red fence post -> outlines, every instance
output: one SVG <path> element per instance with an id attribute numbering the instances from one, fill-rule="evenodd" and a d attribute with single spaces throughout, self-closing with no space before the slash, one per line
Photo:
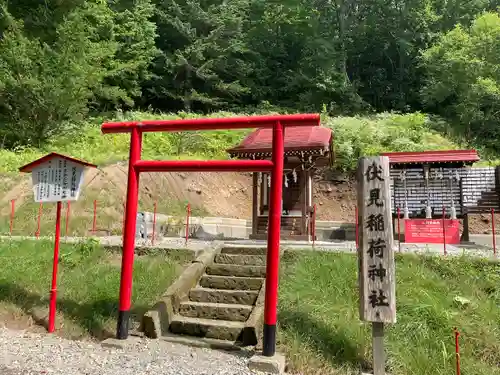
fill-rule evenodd
<path id="1" fill-rule="evenodd" d="M 446 244 L 446 236 L 445 219 L 445 208 L 443 205 L 442 210 L 442 216 L 443 234 L 443 247 L 445 257 L 447 255 Z"/>
<path id="2" fill-rule="evenodd" d="M 313 247 L 315 246 L 316 228 L 316 204 L 314 204 L 313 209 L 313 220 L 312 227 Z"/>
<path id="3" fill-rule="evenodd" d="M 397 219 L 398 237 L 398 251 L 401 252 L 401 238 L 400 221 L 400 207 L 398 207 L 397 210 Z"/>
<path id="4" fill-rule="evenodd" d="M 11 207 L 10 224 L 10 235 L 12 235 L 13 229 L 13 225 L 15 210 L 15 199 L 12 199 L 11 202 Z"/>
<path id="5" fill-rule="evenodd" d="M 97 208 L 97 200 L 94 200 L 93 205 L 93 220 L 92 229 L 92 233 L 95 234 L 96 230 L 96 226 Z"/>
<path id="6" fill-rule="evenodd" d="M 156 220 L 157 207 L 157 203 L 155 201 L 154 205 L 153 220 L 152 241 L 152 245 L 154 245 L 155 238 Z"/>
<path id="7" fill-rule="evenodd" d="M 356 205 L 355 212 L 355 238 L 356 248 L 358 248 L 359 242 L 359 237 L 358 216 L 358 208 Z"/>
<path id="8" fill-rule="evenodd" d="M 494 254 L 495 257 L 496 255 L 496 240 L 495 225 L 495 221 L 494 210 L 492 207 L 491 211 L 492 229 L 492 242 Z"/>
<path id="9" fill-rule="evenodd" d="M 189 219 L 191 211 L 190 205 L 188 202 L 186 212 L 186 226 L 185 239 L 186 245 L 187 245 L 189 237 Z"/>
<path id="10" fill-rule="evenodd" d="M 37 239 L 40 237 L 41 218 L 42 214 L 43 207 L 43 203 L 40 202 L 39 206 L 37 222 L 37 229 L 35 234 Z"/>
<path id="11" fill-rule="evenodd" d="M 459 341 L 459 335 L 460 335 L 457 329 L 457 328 L 454 329 L 455 337 L 455 343 L 456 361 L 456 375 L 460 375 L 461 374 L 460 365 L 460 360 Z"/>
<path id="12" fill-rule="evenodd" d="M 70 212 L 70 201 L 68 201 L 67 204 L 66 216 L 65 225 L 65 237 L 69 236 L 68 235 L 69 226 Z"/>
<path id="13" fill-rule="evenodd" d="M 60 227 L 61 215 L 61 210 L 62 204 L 59 200 L 57 203 L 56 225 L 55 232 L 54 255 L 53 262 L 53 268 L 51 288 L 50 292 L 49 313 L 49 317 L 48 332 L 54 332 L 55 326 L 56 303 L 57 285 L 57 273 L 59 258 Z"/>

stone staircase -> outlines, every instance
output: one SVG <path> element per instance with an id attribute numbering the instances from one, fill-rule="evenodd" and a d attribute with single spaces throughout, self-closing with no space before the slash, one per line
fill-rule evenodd
<path id="1" fill-rule="evenodd" d="M 266 268 L 265 248 L 249 247 L 223 247 L 206 266 L 202 275 L 198 279 L 194 286 L 180 298 L 171 318 L 168 327 L 169 334 L 188 336 L 213 340 L 222 340 L 243 345 L 256 345 L 258 340 L 257 330 L 261 329 L 262 323 Z"/>

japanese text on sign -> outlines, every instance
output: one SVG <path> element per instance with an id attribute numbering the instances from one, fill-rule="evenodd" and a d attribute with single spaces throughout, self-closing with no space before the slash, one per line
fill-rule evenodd
<path id="1" fill-rule="evenodd" d="M 74 201 L 78 199 L 83 179 L 84 166 L 66 159 L 57 157 L 49 160 L 33 169 L 32 174 L 33 189 L 36 202 Z"/>
<path id="2" fill-rule="evenodd" d="M 396 322 L 395 283 L 392 224 L 391 213 L 389 162 L 387 157 L 361 158 L 358 165 L 358 178 L 359 246 L 358 250 L 359 270 L 360 305 L 360 319 L 367 321 L 385 323 L 392 323 Z"/>

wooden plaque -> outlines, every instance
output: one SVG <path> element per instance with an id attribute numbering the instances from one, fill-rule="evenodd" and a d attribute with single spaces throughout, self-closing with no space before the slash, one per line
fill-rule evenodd
<path id="1" fill-rule="evenodd" d="M 393 236 L 391 208 L 389 158 L 384 156 L 378 157 L 365 157 L 360 159 L 358 165 L 358 214 L 359 238 L 358 253 L 360 304 L 360 319 L 365 321 L 383 323 L 396 323 L 395 276 L 395 269 L 393 247 Z"/>

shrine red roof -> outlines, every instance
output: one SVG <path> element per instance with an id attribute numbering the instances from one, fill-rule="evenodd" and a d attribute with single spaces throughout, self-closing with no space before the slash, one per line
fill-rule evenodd
<path id="1" fill-rule="evenodd" d="M 97 166 L 93 164 L 74 158 L 64 155 L 58 153 L 52 152 L 19 168 L 19 172 L 30 172 L 39 165 L 51 159 L 58 157 L 82 165 L 86 167 L 97 168 Z"/>
<path id="2" fill-rule="evenodd" d="M 435 151 L 413 152 L 402 152 L 382 153 L 383 156 L 388 156 L 390 164 L 422 164 L 426 163 L 430 164 L 435 163 L 460 163 L 471 164 L 480 160 L 479 156 L 476 150 L 447 150 L 445 151 Z"/>
<path id="3" fill-rule="evenodd" d="M 331 129 L 319 126 L 305 126 L 301 127 L 285 127 L 285 141 L 284 139 L 285 152 L 294 151 L 317 150 L 322 152 L 330 150 L 333 134 Z M 261 129 L 256 130 L 251 133 L 237 146 L 226 151 L 232 155 L 252 154 L 261 153 L 270 153 L 272 150 L 272 129 Z"/>

